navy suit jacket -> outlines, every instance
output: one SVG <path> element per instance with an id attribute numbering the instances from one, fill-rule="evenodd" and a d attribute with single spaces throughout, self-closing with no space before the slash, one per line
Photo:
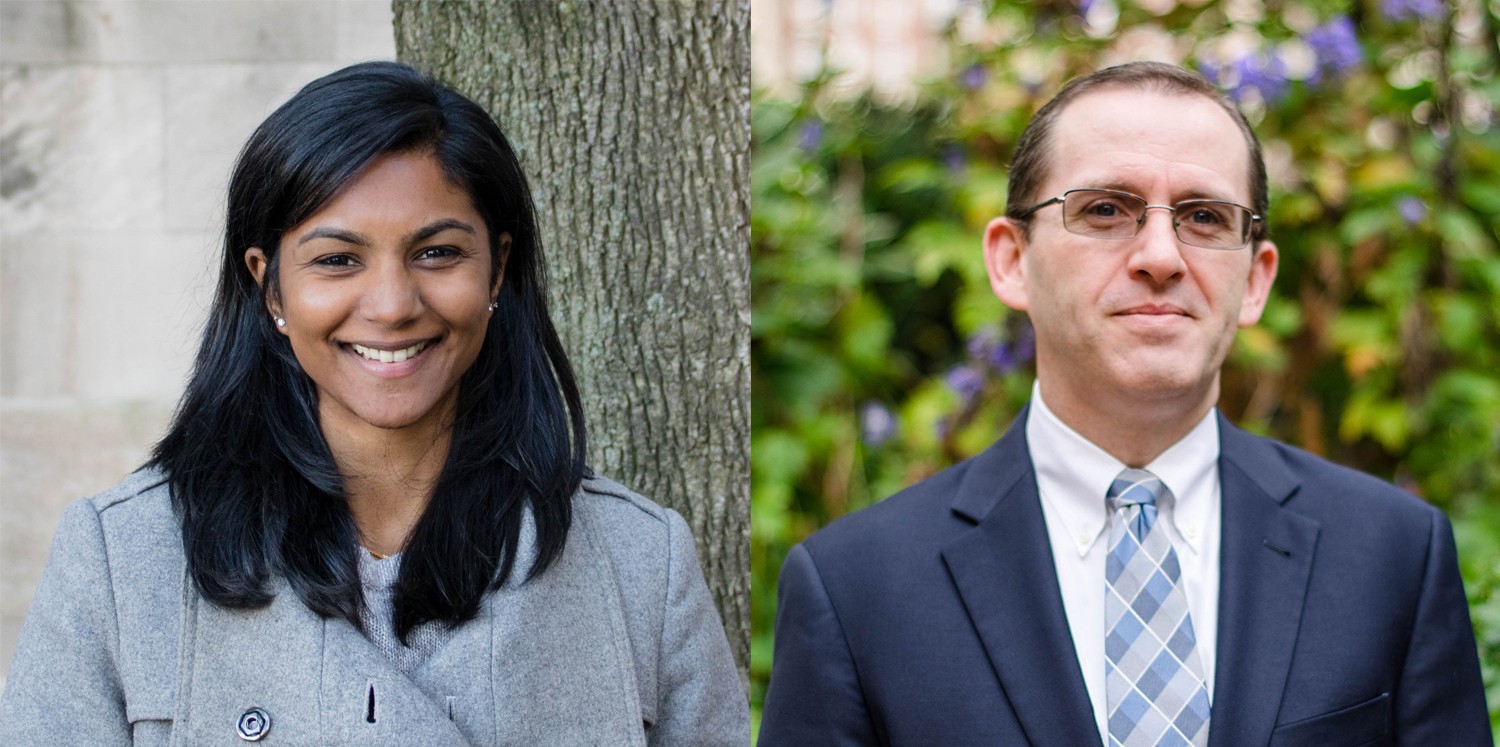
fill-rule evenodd
<path id="1" fill-rule="evenodd" d="M 824 528 L 790 552 L 781 571 L 773 669 L 759 738 L 762 745 L 1023 745 L 1079 747 L 1101 743 L 1068 627 L 1025 436 L 1025 412 L 1005 436 L 982 454 Z M 1476 649 L 1449 523 L 1439 510 L 1381 481 L 1234 427 L 1221 417 L 1222 552 L 1216 675 L 1209 739 L 1210 747 L 1417 745 L 1464 747 L 1492 744 Z"/>

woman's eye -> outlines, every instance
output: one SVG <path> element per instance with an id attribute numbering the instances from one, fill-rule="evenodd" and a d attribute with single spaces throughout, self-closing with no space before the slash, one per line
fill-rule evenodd
<path id="1" fill-rule="evenodd" d="M 316 260 L 316 264 L 328 267 L 345 267 L 352 266 L 353 262 L 353 258 L 348 255 L 332 255 L 320 258 Z"/>
<path id="2" fill-rule="evenodd" d="M 459 255 L 458 250 L 452 247 L 441 246 L 443 247 L 430 247 L 422 250 L 418 255 L 418 259 L 448 259 Z"/>

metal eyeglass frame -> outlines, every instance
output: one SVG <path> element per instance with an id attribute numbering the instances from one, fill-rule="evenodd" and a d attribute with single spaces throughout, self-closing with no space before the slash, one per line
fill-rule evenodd
<path id="1" fill-rule="evenodd" d="M 1202 199 L 1186 200 L 1173 205 L 1151 205 L 1141 196 L 1126 191 L 1100 188 L 1074 188 L 1066 191 L 1061 195 L 1036 204 L 1019 212 L 1015 217 L 1022 220 L 1028 219 L 1038 210 L 1054 204 L 1063 204 L 1068 195 L 1079 192 L 1093 192 L 1125 196 L 1146 203 L 1136 223 L 1136 230 L 1129 236 L 1097 236 L 1076 231 L 1069 226 L 1065 215 L 1063 222 L 1064 228 L 1075 235 L 1108 240 L 1122 240 L 1132 238 L 1139 234 L 1150 209 L 1165 209 L 1170 211 L 1173 217 L 1172 228 L 1174 236 L 1184 243 L 1196 247 L 1219 251 L 1236 251 L 1244 248 L 1250 244 L 1255 234 L 1255 224 L 1262 222 L 1263 218 L 1248 207 L 1225 200 Z M 1177 219 L 1177 209 L 1198 204 L 1215 204 L 1231 206 L 1245 211 L 1251 218 L 1245 230 L 1245 239 L 1240 245 L 1226 247 L 1204 246 L 1185 239 L 1177 232 L 1181 222 Z"/>

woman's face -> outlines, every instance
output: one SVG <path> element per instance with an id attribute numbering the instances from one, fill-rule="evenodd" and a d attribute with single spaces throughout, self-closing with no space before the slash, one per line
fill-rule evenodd
<path id="1" fill-rule="evenodd" d="M 270 313 L 286 322 L 277 329 L 288 338 L 297 359 L 317 387 L 322 427 L 344 433 L 370 426 L 383 429 L 448 425 L 460 379 L 477 359 L 500 283 L 500 273 L 493 273 L 487 228 L 467 193 L 450 182 L 430 152 L 389 153 L 376 158 L 326 206 L 281 237 L 278 292 L 267 299 Z M 250 272 L 263 284 L 267 261 L 260 247 L 245 253 Z M 502 271 L 510 236 L 503 234 L 500 239 Z"/>

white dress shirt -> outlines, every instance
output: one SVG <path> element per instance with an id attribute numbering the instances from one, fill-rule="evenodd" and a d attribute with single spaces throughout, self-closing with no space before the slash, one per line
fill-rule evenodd
<path id="1" fill-rule="evenodd" d="M 1025 430 L 1070 631 L 1103 744 L 1108 744 L 1105 681 L 1105 573 L 1110 515 L 1106 501 L 1108 487 L 1125 465 L 1069 427 L 1047 408 L 1035 384 Z M 1143 468 L 1160 478 L 1171 494 L 1159 504 L 1157 527 L 1165 527 L 1181 564 L 1182 580 L 1210 699 L 1214 686 L 1221 538 L 1221 493 L 1218 465 L 1220 440 L 1215 408 L 1184 437 Z"/>

